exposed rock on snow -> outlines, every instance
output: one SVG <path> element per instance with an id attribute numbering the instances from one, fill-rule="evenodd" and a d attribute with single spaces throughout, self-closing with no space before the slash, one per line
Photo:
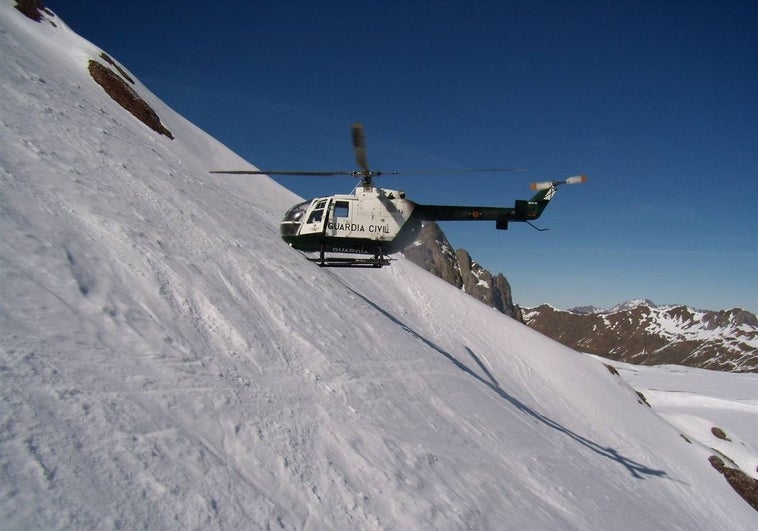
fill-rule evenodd
<path id="1" fill-rule="evenodd" d="M 494 276 L 480 265 L 474 261 L 465 249 L 454 251 L 447 238 L 436 222 L 425 222 L 415 245 L 406 250 L 404 254 L 409 260 L 484 303 L 495 308 L 505 314 L 519 320 L 521 319 L 520 309 L 513 303 L 511 288 L 505 276 L 501 272 Z"/>
<path id="2" fill-rule="evenodd" d="M 89 61 L 88 69 L 92 77 L 116 102 L 142 122 L 153 130 L 170 138 L 174 138 L 171 132 L 161 123 L 160 119 L 153 109 L 126 83 L 125 79 L 94 59 Z M 111 59 L 110 63 L 115 65 Z M 124 71 L 119 68 L 120 73 Z M 126 79 L 130 80 L 127 75 Z"/>

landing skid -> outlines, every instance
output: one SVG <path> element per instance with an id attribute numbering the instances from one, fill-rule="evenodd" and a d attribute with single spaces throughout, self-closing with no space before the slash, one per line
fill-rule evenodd
<path id="1" fill-rule="evenodd" d="M 371 267 L 378 268 L 392 264 L 391 263 L 392 259 L 385 257 L 363 258 L 341 257 L 330 257 L 322 256 L 313 258 L 309 257 L 307 258 L 309 261 L 317 263 L 321 267 Z"/>
<path id="2" fill-rule="evenodd" d="M 321 267 L 367 267 L 380 268 L 391 264 L 392 259 L 384 255 L 380 246 L 377 253 L 372 257 L 340 256 L 329 256 L 323 243 L 317 257 L 308 256 L 303 253 L 307 260 L 316 263 Z"/>

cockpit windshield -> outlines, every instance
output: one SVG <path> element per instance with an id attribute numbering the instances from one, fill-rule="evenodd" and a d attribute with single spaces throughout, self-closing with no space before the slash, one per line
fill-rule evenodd
<path id="1" fill-rule="evenodd" d="M 311 202 L 310 200 L 298 204 L 289 209 L 285 214 L 280 227 L 281 236 L 287 236 L 296 234 L 300 225 L 304 220 L 304 216 Z"/>
<path id="2" fill-rule="evenodd" d="M 286 212 L 284 217 L 283 222 L 289 222 L 300 223 L 302 222 L 302 218 L 307 210 L 307 208 L 311 201 L 306 201 L 296 205 L 291 208 Z"/>

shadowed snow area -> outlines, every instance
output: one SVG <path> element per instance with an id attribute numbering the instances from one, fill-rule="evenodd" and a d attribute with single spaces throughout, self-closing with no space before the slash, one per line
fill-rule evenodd
<path id="1" fill-rule="evenodd" d="M 208 169 L 253 167 L 168 108 L 135 78 L 134 89 L 175 136 L 173 140 L 151 130 L 118 104 L 90 77 L 87 65 L 103 51 L 72 33 L 60 19 L 32 22 L 4 0 L 0 5 L 0 270 L 0 518 L 4 529 L 104 528 L 465 529 L 747 529 L 757 524 L 756 514 L 709 464 L 707 447 L 686 442 L 677 430 L 639 402 L 636 393 L 601 362 L 568 349 L 493 310 L 401 258 L 382 270 L 320 269 L 278 238 L 278 219 L 299 198 L 266 177 L 210 176 Z"/>

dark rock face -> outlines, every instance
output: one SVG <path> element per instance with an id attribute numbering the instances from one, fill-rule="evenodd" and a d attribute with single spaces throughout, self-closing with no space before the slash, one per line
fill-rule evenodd
<path id="1" fill-rule="evenodd" d="M 45 7 L 43 3 L 39 0 L 17 0 L 14 7 L 29 18 L 37 22 L 41 22 L 43 19 L 45 14 L 51 17 L 55 17 L 53 13 Z M 54 26 L 55 24 L 50 21 Z"/>
<path id="2" fill-rule="evenodd" d="M 161 123 L 160 119 L 153 109 L 148 105 L 124 79 L 104 65 L 94 60 L 90 60 L 88 68 L 92 77 L 106 92 L 112 99 L 153 130 L 174 140 L 172 133 Z M 110 64 L 116 65 L 107 55 L 102 55 L 103 59 Z M 125 72 L 119 66 L 118 71 L 125 76 Z M 127 81 L 133 82 L 130 77 L 126 76 Z"/>
<path id="3" fill-rule="evenodd" d="M 462 289 L 484 303 L 489 305 L 510 316 L 520 319 L 520 310 L 513 304 L 510 284 L 502 273 L 493 276 L 490 272 L 482 267 L 472 259 L 466 249 L 459 249 L 456 253 L 456 258 L 462 281 Z"/>
<path id="4" fill-rule="evenodd" d="M 430 222 L 424 224 L 414 245 L 405 250 L 404 255 L 414 263 L 438 277 L 459 288 L 462 286 L 461 274 L 457 264 L 456 254 L 445 235 L 437 223 Z"/>
<path id="5" fill-rule="evenodd" d="M 510 284 L 500 272 L 494 276 L 474 261 L 465 249 L 454 251 L 439 225 L 433 222 L 426 222 L 423 227 L 415 244 L 407 249 L 404 253 L 409 260 L 488 305 L 493 307 L 505 314 L 521 320 L 520 309 L 513 304 Z"/>

